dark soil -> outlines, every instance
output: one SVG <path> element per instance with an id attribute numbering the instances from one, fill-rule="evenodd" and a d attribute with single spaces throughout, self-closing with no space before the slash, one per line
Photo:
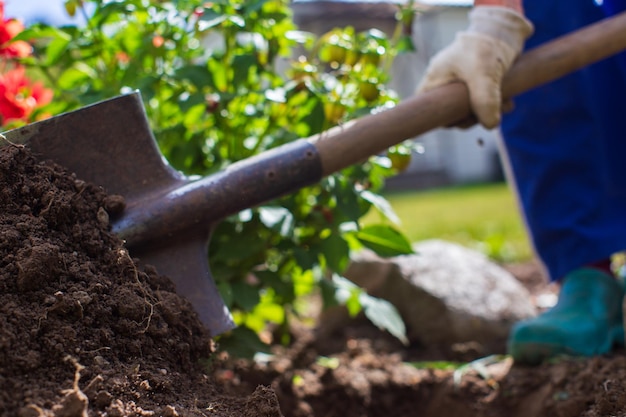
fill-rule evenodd
<path id="1" fill-rule="evenodd" d="M 188 303 L 174 292 L 172 283 L 149 268 L 140 271 L 117 237 L 108 232 L 109 218 L 123 210 L 123 200 L 118 196 L 106 196 L 102 190 L 73 177 L 53 165 L 37 162 L 23 147 L 7 146 L 0 149 L 0 412 L 4 416 L 48 416 L 63 417 L 96 416 L 150 416 L 203 415 L 238 416 L 280 416 L 280 411 L 273 391 L 261 387 L 248 395 L 229 398 L 222 395 L 208 374 L 213 349 L 211 340 Z"/>
<path id="2" fill-rule="evenodd" d="M 0 146 L 0 416 L 16 417 L 237 416 L 475 416 L 626 416 L 626 357 L 621 350 L 606 356 L 589 359 L 562 358 L 537 367 L 516 366 L 505 356 L 493 356 L 476 342 L 440 347 L 406 346 L 359 318 L 334 334 L 303 325 L 293 325 L 292 343 L 285 347 L 275 346 L 272 355 L 255 362 L 231 359 L 215 348 L 187 301 L 175 294 L 172 283 L 152 268 L 142 266 L 127 253 L 120 240 L 109 232 L 109 220 L 123 211 L 123 198 L 111 196 L 50 164 L 39 162 L 20 146 Z M 551 291 L 534 263 L 508 267 L 535 295 Z M 424 361 L 439 361 L 440 369 L 409 364 Z M 476 360 L 470 366 L 450 370 L 448 361 L 467 363 Z"/>

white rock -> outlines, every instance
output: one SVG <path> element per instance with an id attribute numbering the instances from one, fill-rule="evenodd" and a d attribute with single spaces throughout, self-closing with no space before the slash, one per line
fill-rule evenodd
<path id="1" fill-rule="evenodd" d="M 513 323 L 522 319 L 534 316 L 536 312 L 529 293 L 512 275 L 482 254 L 459 245 L 439 240 L 430 240 L 417 243 L 414 247 L 417 254 L 384 259 L 366 250 L 356 255 L 344 276 L 367 290 L 371 295 L 386 299 L 397 307 L 405 322 L 409 339 L 426 345 L 447 344 L 475 341 L 487 347 L 503 343 Z"/>

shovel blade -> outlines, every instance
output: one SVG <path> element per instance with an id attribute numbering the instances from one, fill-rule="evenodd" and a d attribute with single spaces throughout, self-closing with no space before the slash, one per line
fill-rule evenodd
<path id="1" fill-rule="evenodd" d="M 160 274 L 172 278 L 176 286 L 177 293 L 184 296 L 193 306 L 200 319 L 210 331 L 213 337 L 233 329 L 235 325 L 232 316 L 222 300 L 210 271 L 208 260 L 208 248 L 209 234 L 201 233 L 195 233 L 195 235 L 179 236 L 174 240 L 157 247 L 139 247 L 133 255 L 138 257 L 142 263 L 155 266 Z"/>
<path id="2" fill-rule="evenodd" d="M 25 145 L 39 159 L 52 161 L 76 174 L 78 178 L 100 186 L 109 194 L 119 194 L 125 198 L 127 210 L 134 208 L 141 210 L 143 201 L 156 199 L 191 181 L 169 165 L 160 152 L 146 116 L 140 94 L 137 92 L 120 96 L 3 133 L 7 140 L 12 143 Z M 178 293 L 190 301 L 203 322 L 214 336 L 234 328 L 233 320 L 217 289 L 210 272 L 207 255 L 211 224 L 200 230 L 185 231 L 157 242 L 137 245 L 127 242 L 131 256 L 139 258 L 141 263 L 155 266 L 160 274 L 168 277 L 175 283 Z"/>
<path id="3" fill-rule="evenodd" d="M 34 154 L 42 159 L 50 160 L 64 167 L 82 179 L 103 187 L 110 194 L 119 194 L 125 196 L 128 205 L 150 194 L 185 182 L 186 178 L 167 164 L 161 154 L 147 120 L 140 93 L 134 92 L 97 103 L 22 127 L 2 133 L 8 140 L 14 143 L 26 145 Z"/>

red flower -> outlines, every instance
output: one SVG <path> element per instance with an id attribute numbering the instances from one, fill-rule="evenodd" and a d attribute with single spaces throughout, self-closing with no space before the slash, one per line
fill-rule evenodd
<path id="1" fill-rule="evenodd" d="M 24 28 L 23 24 L 19 21 L 15 19 L 6 19 L 4 15 L 4 2 L 0 0 L 0 57 L 4 56 L 10 58 L 21 57 L 25 57 L 31 54 L 32 50 L 32 46 L 28 43 L 20 40 L 16 41 L 12 41 L 12 39 L 25 29 Z"/>
<path id="2" fill-rule="evenodd" d="M 49 103 L 52 99 L 53 94 L 52 90 L 45 88 L 41 82 L 32 83 L 26 75 L 24 67 L 17 67 L 0 75 L 0 118 L 3 123 L 13 120 L 21 120 L 27 122 L 29 118 L 35 109 Z"/>

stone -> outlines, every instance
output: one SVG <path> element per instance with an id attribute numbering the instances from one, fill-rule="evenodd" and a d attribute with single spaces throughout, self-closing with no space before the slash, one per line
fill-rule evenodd
<path id="1" fill-rule="evenodd" d="M 384 259 L 367 250 L 356 254 L 343 275 L 366 290 L 370 295 L 386 299 L 397 308 L 406 324 L 409 340 L 425 345 L 451 345 L 456 343 L 477 342 L 486 347 L 500 345 L 505 341 L 511 327 L 515 322 L 534 316 L 537 312 L 529 292 L 514 276 L 481 253 L 456 244 L 439 240 L 428 240 L 414 244 L 415 254 Z"/>

